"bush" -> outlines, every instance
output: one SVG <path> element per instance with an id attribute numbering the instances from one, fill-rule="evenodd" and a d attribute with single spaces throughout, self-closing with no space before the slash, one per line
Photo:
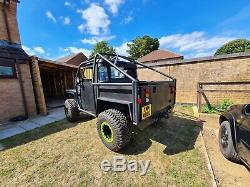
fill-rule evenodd
<path id="1" fill-rule="evenodd" d="M 207 113 L 209 114 L 223 112 L 228 109 L 232 104 L 233 106 L 233 102 L 228 99 L 226 99 L 222 101 L 219 106 L 213 106 L 212 104 L 210 108 L 208 105 L 203 105 L 201 109 L 202 114 L 203 113 Z"/>
<path id="2" fill-rule="evenodd" d="M 220 103 L 220 104 L 219 108 L 223 110 L 226 110 L 234 103 L 232 102 L 228 99 L 224 100 Z"/>
<path id="3" fill-rule="evenodd" d="M 250 41 L 245 39 L 236 39 L 238 40 L 234 40 L 229 42 L 225 44 L 220 48 L 216 51 L 215 56 L 219 55 L 228 54 L 238 53 L 243 52 L 250 51 Z"/>
<path id="4" fill-rule="evenodd" d="M 211 109 L 208 105 L 204 105 L 203 107 L 202 105 L 201 111 L 202 113 L 206 113 L 210 114 L 213 113 L 217 113 L 217 111 L 215 107 L 216 106 L 211 106 Z"/>

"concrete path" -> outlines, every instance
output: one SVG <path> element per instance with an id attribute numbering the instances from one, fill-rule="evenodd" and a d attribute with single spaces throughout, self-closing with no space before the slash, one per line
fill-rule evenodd
<path id="1" fill-rule="evenodd" d="M 0 140 L 10 137 L 14 136 L 15 135 L 20 134 L 24 132 L 29 131 L 33 129 L 41 127 L 54 122 L 59 121 L 65 118 L 65 116 L 63 108 L 57 108 L 49 111 L 49 115 L 45 116 L 37 116 L 33 118 L 30 118 L 24 121 L 16 122 L 11 122 L 4 125 L 0 125 Z M 1 146 L 0 149 L 1 151 Z"/>
<path id="2" fill-rule="evenodd" d="M 203 124 L 203 135 L 206 146 L 207 151 L 209 156 L 218 186 L 235 187 L 235 186 L 240 187 L 242 187 L 249 186 L 250 182 L 250 174 L 246 167 L 243 165 L 236 163 L 230 161 L 224 158 L 219 149 L 218 140 L 219 126 L 218 122 L 219 120 L 219 116 L 217 115 L 211 115 L 201 114 L 201 120 L 204 121 Z"/>

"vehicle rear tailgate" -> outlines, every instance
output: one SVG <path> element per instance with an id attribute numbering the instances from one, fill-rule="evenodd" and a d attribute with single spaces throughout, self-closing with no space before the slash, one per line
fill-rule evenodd
<path id="1" fill-rule="evenodd" d="M 176 86 L 175 81 L 163 81 L 161 82 L 152 82 L 144 83 L 140 84 L 140 91 L 139 96 L 141 100 L 140 108 L 139 111 L 141 111 L 141 119 L 143 120 L 160 112 L 167 109 L 167 108 L 171 109 L 174 106 L 175 102 L 175 90 Z"/>

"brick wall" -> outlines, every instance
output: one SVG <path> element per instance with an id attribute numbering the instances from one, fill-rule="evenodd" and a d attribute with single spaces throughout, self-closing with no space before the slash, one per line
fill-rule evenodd
<path id="1" fill-rule="evenodd" d="M 16 15 L 17 7 L 17 1 L 15 0 L 10 0 L 10 4 L 5 6 L 4 8 L 6 12 L 7 18 L 7 25 L 5 20 L 5 15 L 3 9 L 3 4 L 1 0 L 0 2 L 0 40 L 2 40 L 9 41 L 13 43 L 20 44 L 20 38 L 18 26 Z M 6 26 L 8 25 L 9 26 L 10 38 L 8 36 L 7 28 Z"/>
<path id="2" fill-rule="evenodd" d="M 250 53 L 244 53 L 242 54 L 227 55 L 218 57 L 211 57 L 196 59 L 185 60 L 177 62 L 165 64 L 150 64 L 148 65 L 153 66 L 159 70 L 164 72 L 176 78 L 177 80 L 177 97 L 176 99 L 178 103 L 196 103 L 197 97 L 197 82 L 212 82 L 235 81 L 250 81 Z M 215 92 L 213 93 L 206 93 L 206 95 L 212 104 L 217 104 L 226 99 L 230 99 L 233 103 L 237 104 L 244 103 L 250 103 L 250 93 L 226 92 Z M 164 78 L 162 76 L 145 69 L 139 69 L 139 78 L 146 80 L 161 80 Z M 207 86 L 203 88 L 210 89 L 223 90 L 227 89 L 238 90 L 250 90 L 250 84 L 246 85 L 226 86 Z"/>
<path id="3" fill-rule="evenodd" d="M 0 79 L 0 90 L 1 88 L 0 95 L 0 122 L 1 122 L 20 115 L 24 115 L 24 109 L 20 87 L 18 79 Z M 29 116 L 33 116 L 36 115 L 36 108 L 33 90 L 30 72 L 28 64 L 21 64 L 20 67 L 21 72 L 22 76 L 22 81 L 24 86 L 25 96 L 27 103 L 28 112 Z"/>

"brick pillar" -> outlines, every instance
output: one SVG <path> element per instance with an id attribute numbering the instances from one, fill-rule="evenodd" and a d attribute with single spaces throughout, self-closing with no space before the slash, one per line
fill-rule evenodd
<path id="1" fill-rule="evenodd" d="M 16 44 L 20 44 L 20 38 L 17 20 L 17 5 L 18 1 L 16 0 L 0 0 L 0 40 L 8 41 L 8 42 Z"/>

